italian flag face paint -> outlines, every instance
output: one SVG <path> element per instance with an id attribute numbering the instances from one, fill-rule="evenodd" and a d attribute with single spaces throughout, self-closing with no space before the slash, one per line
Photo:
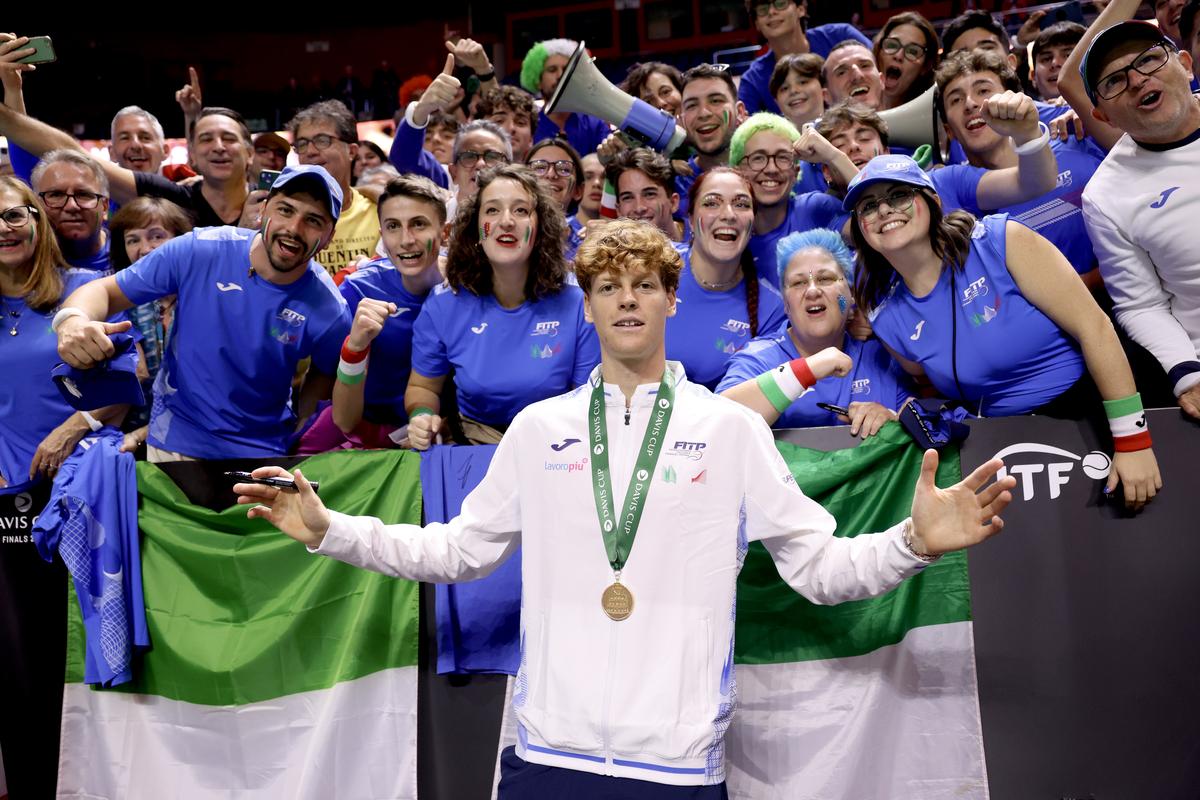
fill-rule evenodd
<path id="1" fill-rule="evenodd" d="M 490 235 L 490 231 L 491 223 L 485 222 L 480 225 L 479 232 L 479 236 L 481 240 L 486 240 Z"/>

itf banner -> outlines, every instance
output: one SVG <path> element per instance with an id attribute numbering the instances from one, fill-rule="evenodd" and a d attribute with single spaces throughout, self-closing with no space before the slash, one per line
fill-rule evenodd
<path id="1" fill-rule="evenodd" d="M 1197 722 L 1200 718 L 1200 596 L 1196 577 L 1200 564 L 1200 524 L 1196 510 L 1200 492 L 1200 425 L 1173 409 L 1147 412 L 1164 488 L 1137 516 L 1125 512 L 1121 498 L 1106 499 L 1102 491 L 1110 466 L 1111 444 L 1088 425 L 1036 417 L 997 419 L 974 423 L 962 455 L 964 472 L 999 454 L 1018 481 L 1003 533 L 970 552 L 970 574 L 982 713 L 992 798 L 1143 798 L 1193 800 L 1200 794 Z"/>

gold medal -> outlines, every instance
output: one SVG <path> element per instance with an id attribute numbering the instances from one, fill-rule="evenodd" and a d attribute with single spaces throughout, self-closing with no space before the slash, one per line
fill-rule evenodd
<path id="1" fill-rule="evenodd" d="M 622 583 L 616 582 L 605 589 L 602 594 L 601 602 L 604 613 L 614 621 L 623 621 L 631 615 L 634 604 L 634 599 L 632 594 Z"/>

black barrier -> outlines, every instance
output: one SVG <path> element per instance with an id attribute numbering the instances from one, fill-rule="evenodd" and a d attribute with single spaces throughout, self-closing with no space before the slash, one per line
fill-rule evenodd
<path id="1" fill-rule="evenodd" d="M 1200 601 L 1195 575 L 1200 565 L 1200 534 L 1195 505 L 1200 496 L 1200 426 L 1173 409 L 1147 413 L 1165 488 L 1137 517 L 1127 514 L 1121 501 L 1105 499 L 1102 491 L 1108 468 L 1106 446 L 1088 425 L 1035 417 L 1000 419 L 975 424 L 961 454 L 964 473 L 1000 453 L 1018 482 L 1002 534 L 972 551 L 969 558 L 976 655 L 989 784 L 994 798 L 1189 798 L 1200 797 L 1200 760 L 1196 730 L 1200 712 Z"/>
<path id="2" fill-rule="evenodd" d="M 1116 502 L 1103 499 L 1104 446 L 1086 425 L 1034 417 L 976 421 L 962 454 L 964 472 L 1002 452 L 1018 485 L 1003 534 L 973 551 L 970 558 L 975 643 L 990 792 L 994 798 L 1196 798 L 1200 792 L 1200 759 L 1196 754 L 1195 720 L 1200 718 L 1200 599 L 1191 574 L 1200 563 L 1200 538 L 1190 505 L 1200 494 L 1200 477 L 1190 458 L 1200 451 L 1200 427 L 1174 410 L 1148 413 L 1166 488 L 1140 516 L 1129 517 Z M 52 796 L 56 774 L 64 660 L 65 570 L 42 563 L 29 543 L 0 545 L 0 680 L 0 738 L 13 799 Z M 418 715 L 418 783 L 421 798 L 476 798 L 490 795 L 505 684 L 504 676 L 438 676 L 431 586 L 422 587 Z M 234 501 L 224 471 L 271 463 L 291 468 L 299 459 L 161 464 L 193 503 L 219 509 Z M 861 443 L 844 427 L 776 432 L 779 439 L 813 449 L 834 450 Z M 27 501 L 0 496 L 0 519 L 21 514 L 30 519 L 45 500 L 46 490 Z M 32 522 L 0 523 L 20 527 Z"/>
<path id="3" fill-rule="evenodd" d="M 66 651 L 65 627 L 67 574 L 60 560 L 49 565 L 38 556 L 31 535 L 34 522 L 49 498 L 49 484 L 44 484 L 28 492 L 0 495 L 0 742 L 9 794 L 13 799 L 53 797 L 58 761 L 58 747 Z"/>

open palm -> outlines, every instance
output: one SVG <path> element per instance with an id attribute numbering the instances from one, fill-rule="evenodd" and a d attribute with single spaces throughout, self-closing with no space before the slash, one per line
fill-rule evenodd
<path id="1" fill-rule="evenodd" d="M 999 532 L 1004 526 L 999 515 L 1012 499 L 1011 490 L 1017 482 L 1014 476 L 1008 476 L 979 491 L 1004 464 L 997 458 L 982 465 L 961 481 L 946 489 L 937 488 L 935 481 L 938 459 L 937 450 L 926 450 L 915 490 L 911 513 L 913 526 L 912 541 L 914 549 L 921 553 L 935 555 L 967 548 L 978 543 Z"/>

